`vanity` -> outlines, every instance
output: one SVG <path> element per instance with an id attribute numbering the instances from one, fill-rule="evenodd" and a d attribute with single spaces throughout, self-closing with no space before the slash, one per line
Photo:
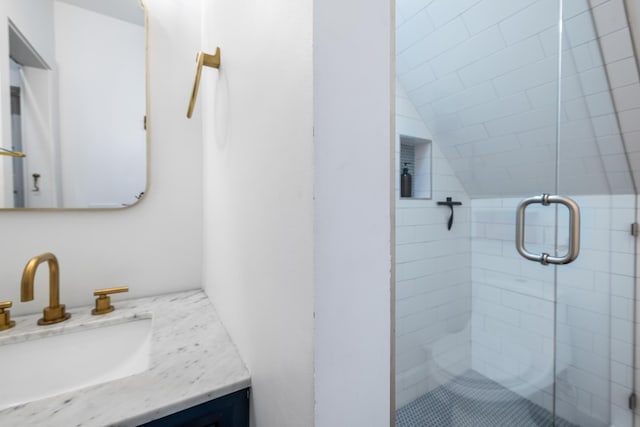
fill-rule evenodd
<path id="1" fill-rule="evenodd" d="M 63 322 L 47 326 L 36 325 L 40 314 L 16 317 L 16 327 L 0 332 L 0 352 L 9 347 L 63 338 L 76 339 L 71 355 L 85 351 L 79 343 L 97 340 L 86 351 L 99 346 L 101 340 L 116 339 L 115 349 L 130 346 L 143 355 L 146 365 L 133 366 L 134 374 L 8 407 L 0 410 L 0 425 L 57 426 L 176 426 L 185 425 L 248 426 L 248 411 L 250 375 L 207 296 L 200 289 L 132 300 L 114 301 L 115 311 L 99 316 L 91 315 L 91 306 L 67 309 L 72 318 Z M 23 376 L 25 372 L 37 375 L 28 381 L 30 390 L 37 390 L 45 374 L 38 374 L 35 366 L 12 366 L 11 370 L 4 368 L 7 374 L 14 372 Z M 95 360 L 93 356 L 87 356 L 93 359 L 83 363 L 73 362 L 74 369 L 61 369 L 59 361 L 44 367 L 56 366 L 62 374 L 73 373 L 95 365 L 107 369 L 109 360 Z M 131 335 L 132 343 L 126 341 L 131 329 L 138 329 L 142 335 Z M 45 352 L 39 357 L 56 357 Z M 6 387 L 5 394 L 11 394 L 11 389 Z"/>

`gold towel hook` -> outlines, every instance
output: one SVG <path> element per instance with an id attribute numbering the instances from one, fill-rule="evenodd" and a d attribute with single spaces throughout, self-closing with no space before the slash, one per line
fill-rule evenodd
<path id="1" fill-rule="evenodd" d="M 187 115 L 187 118 L 191 118 L 195 107 L 199 86 L 202 69 L 203 66 L 205 66 L 219 69 L 220 63 L 220 59 L 221 55 L 219 46 L 218 48 L 217 46 L 215 55 L 207 54 L 201 51 L 197 53 L 196 60 L 197 65 L 196 68 L 196 72 L 191 98 L 189 104 Z"/>
<path id="2" fill-rule="evenodd" d="M 13 157 L 27 157 L 25 156 L 27 155 L 22 152 L 18 152 L 10 150 L 0 147 L 0 155 L 8 156 Z"/>

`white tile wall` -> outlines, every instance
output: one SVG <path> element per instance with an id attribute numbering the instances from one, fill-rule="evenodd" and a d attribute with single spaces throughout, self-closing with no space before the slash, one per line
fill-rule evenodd
<path id="1" fill-rule="evenodd" d="M 460 372 L 470 367 L 471 360 L 470 337 L 471 289 L 470 250 L 470 201 L 441 151 L 437 139 L 431 143 L 432 159 L 432 200 L 406 200 L 397 198 L 396 242 L 396 405 L 400 408 L 438 385 L 438 372 Z M 397 142 L 400 134 L 426 139 L 433 139 L 400 84 L 398 84 L 396 98 L 397 124 Z M 447 231 L 448 208 L 435 205 L 437 201 L 447 197 L 462 201 L 463 205 L 456 208 L 454 225 L 451 231 Z M 396 170 L 396 194 L 399 195 L 400 164 Z M 399 146 L 396 146 L 396 158 L 399 162 Z"/>
<path id="2" fill-rule="evenodd" d="M 503 0 L 427 1 L 419 8 L 415 0 L 397 0 L 399 10 L 412 10 L 411 16 L 402 13 L 398 23 L 398 78 L 460 180 L 470 197 L 495 197 L 540 192 L 542 187 L 550 189 L 555 177 L 554 152 L 549 152 L 548 147 L 556 144 L 559 132 L 562 162 L 576 164 L 563 175 L 567 191 L 572 194 L 629 193 L 635 191 L 627 162 L 599 161 L 601 154 L 623 154 L 622 136 L 627 146 L 640 150 L 640 141 L 636 132 L 640 109 L 619 89 L 616 97 L 624 100 L 620 124 L 614 112 L 610 88 L 623 88 L 634 91 L 639 84 L 628 27 L 620 15 L 624 10 L 621 0 L 594 2 L 593 17 L 587 0 L 565 1 L 561 88 L 562 96 L 561 110 L 557 111 L 559 33 L 557 27 L 560 0 Z M 521 140 L 542 129 L 551 131 L 531 144 L 523 145 Z M 640 171 L 640 154 L 631 160 L 631 169 Z M 556 126 L 558 115 L 561 119 L 560 129 Z M 507 154 L 495 157 L 496 152 Z M 522 161 L 534 157 L 534 161 Z"/>
<path id="3" fill-rule="evenodd" d="M 556 382 L 558 414 L 583 426 L 610 424 L 619 427 L 631 425 L 632 414 L 626 407 L 632 375 L 635 240 L 627 232 L 635 210 L 634 183 L 628 167 L 640 178 L 640 85 L 622 0 L 565 0 L 563 52 L 560 111 L 557 107 L 558 0 L 468 0 L 457 2 L 430 0 L 397 0 L 398 32 L 398 132 L 434 140 L 434 201 L 397 201 L 397 402 L 399 407 L 437 385 L 442 371 L 472 367 L 549 408 L 553 402 L 549 386 L 533 386 L 553 360 L 555 333 L 559 372 Z M 556 133 L 560 133 L 560 191 L 565 194 L 574 194 L 583 207 L 583 246 L 578 262 L 558 269 L 557 305 L 555 299 L 553 269 L 520 259 L 513 246 L 513 210 L 519 199 L 509 195 L 535 194 L 555 189 Z M 555 238 L 549 208 L 528 209 L 527 244 L 531 250 L 552 250 Z M 433 203 L 448 196 L 464 201 L 451 233 L 445 229 L 447 212 Z M 559 237 L 562 250 L 565 229 L 560 225 Z M 554 331 L 554 311 L 559 323 Z M 438 363 L 448 357 L 450 365 Z"/>

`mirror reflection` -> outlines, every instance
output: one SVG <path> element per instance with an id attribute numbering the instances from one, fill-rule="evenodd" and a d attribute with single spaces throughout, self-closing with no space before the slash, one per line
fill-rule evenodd
<path id="1" fill-rule="evenodd" d="M 2 140 L 0 144 L 0 208 L 121 208 L 134 204 L 143 196 L 146 186 L 146 74 L 145 51 L 146 34 L 144 8 L 138 0 L 6 0 L 3 7 L 7 15 L 8 49 L 0 52 L 6 73 L 0 72 L 2 104 L 11 107 L 2 113 Z"/>

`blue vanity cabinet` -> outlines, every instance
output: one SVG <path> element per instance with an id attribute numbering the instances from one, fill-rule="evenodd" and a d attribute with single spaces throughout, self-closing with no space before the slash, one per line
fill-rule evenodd
<path id="1" fill-rule="evenodd" d="M 184 410 L 150 422 L 142 425 L 144 427 L 249 427 L 249 390 L 248 388 Z"/>

